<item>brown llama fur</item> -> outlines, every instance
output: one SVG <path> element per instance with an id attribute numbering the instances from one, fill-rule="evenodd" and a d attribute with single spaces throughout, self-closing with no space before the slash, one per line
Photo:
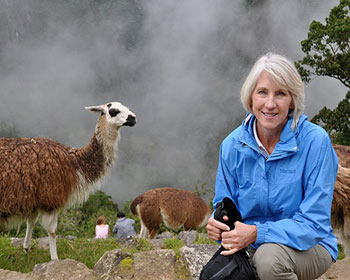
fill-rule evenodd
<path id="1" fill-rule="evenodd" d="M 42 223 L 49 235 L 51 259 L 58 259 L 56 245 L 57 214 L 63 209 L 75 204 L 83 203 L 92 191 L 99 187 L 102 178 L 107 172 L 115 157 L 120 127 L 124 125 L 133 126 L 136 122 L 135 116 L 128 108 L 117 102 L 112 102 L 105 105 L 86 107 L 88 111 L 100 112 L 100 116 L 94 133 L 88 145 L 79 149 L 68 147 L 50 139 L 40 138 L 0 138 L 0 222 L 7 224 L 20 218 L 27 219 L 27 227 L 24 245 L 25 250 L 29 250 L 32 231 L 39 213 L 42 217 Z"/>
<path id="2" fill-rule="evenodd" d="M 141 223 L 141 228 L 140 237 L 144 238 L 147 236 L 152 240 L 157 234 L 162 221 L 169 228 L 175 229 L 183 226 L 185 230 L 190 230 L 205 226 L 212 212 L 209 206 L 197 195 L 193 192 L 186 190 L 171 188 L 155 188 L 144 193 L 133 200 L 130 207 L 132 213 L 139 216 Z"/>
<path id="3" fill-rule="evenodd" d="M 333 144 L 333 147 L 338 157 L 339 163 L 342 167 L 350 168 L 350 146 L 341 145 L 337 144 Z"/>
<path id="4" fill-rule="evenodd" d="M 339 162 L 338 171 L 334 188 L 334 192 L 332 206 L 332 211 L 331 220 L 334 231 L 338 234 L 342 241 L 343 248 L 346 256 L 350 256 L 350 146 L 339 145 L 333 144 L 334 149 L 337 154 Z"/>

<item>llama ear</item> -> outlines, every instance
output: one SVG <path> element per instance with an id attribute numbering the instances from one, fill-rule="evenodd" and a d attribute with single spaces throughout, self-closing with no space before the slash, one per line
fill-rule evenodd
<path id="1" fill-rule="evenodd" d="M 99 112 L 104 113 L 105 111 L 104 107 L 102 106 L 88 106 L 90 107 L 85 107 L 86 110 L 93 112 Z"/>

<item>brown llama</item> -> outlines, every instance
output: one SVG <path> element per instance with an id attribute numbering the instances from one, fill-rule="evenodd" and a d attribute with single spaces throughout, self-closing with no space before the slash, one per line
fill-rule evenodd
<path id="1" fill-rule="evenodd" d="M 331 219 L 332 225 L 335 231 L 340 237 L 342 241 L 344 250 L 346 256 L 350 256 L 350 146 L 332 144 L 337 154 L 339 160 L 338 171 L 336 180 L 334 188 L 334 193 L 332 205 L 332 212 Z"/>
<path id="2" fill-rule="evenodd" d="M 207 222 L 212 212 L 209 206 L 197 195 L 193 192 L 186 190 L 171 188 L 157 188 L 147 191 L 133 200 L 130 207 L 132 213 L 139 216 L 141 223 L 140 237 L 144 238 L 148 236 L 151 240 L 157 235 L 161 223 L 163 222 L 169 228 L 175 229 L 183 226 L 185 230 L 191 230 L 206 225 Z"/>
<path id="3" fill-rule="evenodd" d="M 338 157 L 339 163 L 342 167 L 349 168 L 350 168 L 350 146 L 341 145 L 337 144 L 333 144 L 333 147 Z"/>
<path id="4" fill-rule="evenodd" d="M 100 187 L 100 181 L 114 161 L 119 135 L 120 126 L 133 126 L 136 122 L 136 117 L 129 109 L 116 101 L 98 106 L 84 107 L 90 111 L 100 113 L 95 131 L 88 145 L 80 149 L 67 147 L 53 140 L 42 138 L 0 138 L 0 221 L 4 223 L 9 224 L 19 218 L 27 219 L 27 228 L 23 246 L 25 250 L 29 250 L 32 231 L 39 214 L 41 214 L 42 224 L 48 232 L 51 260 L 58 259 L 56 244 L 56 233 L 58 213 L 63 209 L 84 202 L 92 191 Z"/>
<path id="5" fill-rule="evenodd" d="M 338 167 L 338 172 L 334 188 L 334 192 L 332 206 L 332 210 L 331 221 L 335 232 L 339 234 L 342 240 L 343 249 L 346 256 L 350 256 L 350 204 L 349 206 L 350 198 L 350 168 L 345 168 L 340 165 Z"/>

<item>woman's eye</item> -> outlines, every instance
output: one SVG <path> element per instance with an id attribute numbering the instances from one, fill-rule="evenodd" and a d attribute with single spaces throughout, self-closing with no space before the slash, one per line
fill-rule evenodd
<path id="1" fill-rule="evenodd" d="M 264 90 L 260 90 L 259 89 L 258 94 L 265 94 L 265 91 Z"/>
<path id="2" fill-rule="evenodd" d="M 280 91 L 276 94 L 280 96 L 284 96 L 287 94 L 285 92 L 281 91 Z"/>

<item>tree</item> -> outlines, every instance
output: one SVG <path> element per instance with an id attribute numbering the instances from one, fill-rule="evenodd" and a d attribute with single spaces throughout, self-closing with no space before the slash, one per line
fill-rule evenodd
<path id="1" fill-rule="evenodd" d="M 350 114 L 350 91 L 348 91 L 345 98 L 342 100 L 334 110 L 331 110 L 326 107 L 323 108 L 318 114 L 313 117 L 311 121 L 315 123 L 319 124 L 327 131 L 331 138 L 332 142 L 345 145 L 350 145 L 350 122 L 349 118 Z"/>
<path id="2" fill-rule="evenodd" d="M 301 41 L 302 51 L 306 54 L 304 58 L 294 63 L 295 64 L 304 82 L 309 82 L 312 76 L 328 76 L 337 79 L 349 88 L 350 86 L 350 0 L 340 0 L 339 5 L 331 9 L 329 17 L 325 19 L 326 23 L 323 24 L 317 21 L 312 21 L 309 28 L 308 39 Z M 345 97 L 333 111 L 325 107 L 310 121 L 321 125 L 328 132 L 333 142 L 339 144 L 350 145 L 350 91 L 348 91 Z"/>
<path id="3" fill-rule="evenodd" d="M 118 210 L 119 212 L 118 205 L 114 203 L 110 195 L 105 194 L 103 191 L 99 190 L 90 195 L 88 199 L 83 205 L 70 208 L 66 212 L 59 215 L 58 222 L 57 233 L 65 235 L 73 235 L 79 237 L 90 237 L 94 236 L 94 232 L 97 218 L 103 215 L 106 219 L 106 223 L 111 227 L 113 227 L 116 217 Z"/>
<path id="4" fill-rule="evenodd" d="M 308 39 L 301 41 L 302 51 L 307 55 L 302 59 L 295 63 L 304 81 L 308 83 L 311 79 L 311 75 L 323 76 L 327 76 L 335 78 L 342 82 L 346 87 L 350 87 L 350 0 L 340 0 L 340 4 L 331 9 L 329 17 L 326 20 L 326 25 L 313 20 L 309 28 Z"/>

